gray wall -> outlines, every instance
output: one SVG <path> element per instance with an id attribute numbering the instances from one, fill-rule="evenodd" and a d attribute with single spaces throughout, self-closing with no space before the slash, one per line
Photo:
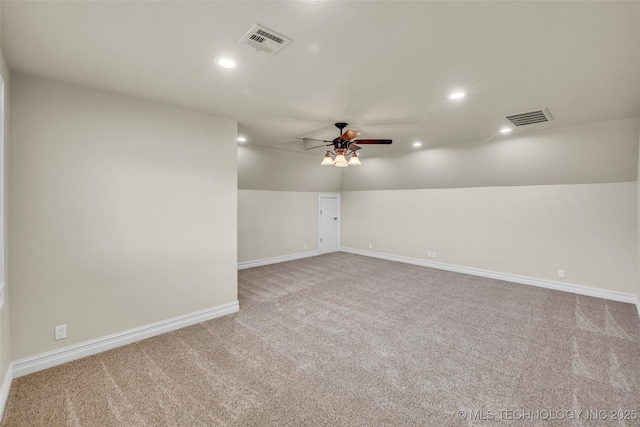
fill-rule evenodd
<path id="1" fill-rule="evenodd" d="M 5 292 L 5 301 L 0 313 L 0 385 L 4 380 L 11 358 L 11 339 L 10 316 L 10 282 L 8 264 L 8 257 L 7 236 L 5 233 L 5 246 L 3 250 L 5 265 L 4 278 L 0 278 L 6 283 Z M 6 226 L 8 217 L 7 212 L 8 189 L 7 178 L 9 165 L 6 160 L 8 156 L 10 132 L 9 98 L 10 94 L 10 73 L 1 50 L 1 40 L 0 43 L 0 72 L 5 82 L 4 138 L 5 144 L 2 158 L 4 162 L 4 173 L 3 180 L 5 198 L 4 211 L 5 230 L 7 230 Z M 1 11 L 2 2 L 0 2 L 0 15 Z"/>
<path id="2" fill-rule="evenodd" d="M 372 243 L 372 251 L 412 258 L 428 260 L 428 251 L 436 251 L 437 258 L 430 261 L 568 283 L 626 293 L 635 294 L 638 280 L 636 250 L 636 182 L 624 183 L 583 184 L 440 189 L 361 191 L 342 192 L 342 247 L 364 250 Z M 566 270 L 566 279 L 557 278 L 559 269 Z"/>
<path id="3" fill-rule="evenodd" d="M 12 124 L 9 182 L 9 241 L 11 281 L 12 356 L 15 360 L 237 300 L 237 203 L 236 122 L 159 104 L 14 73 L 11 92 Z M 53 327 L 61 324 L 67 324 L 68 339 L 53 341 Z"/>
<path id="4" fill-rule="evenodd" d="M 239 188 L 238 211 L 238 262 L 246 262 L 318 250 L 318 219 L 317 198 L 319 192 L 339 192 L 343 172 L 334 167 L 323 167 L 319 165 L 324 154 L 314 155 L 277 149 L 240 145 L 238 149 L 238 176 Z"/>
<path id="5" fill-rule="evenodd" d="M 318 250 L 317 192 L 268 191 L 260 190 L 239 190 L 238 199 L 238 261 L 243 262 Z"/>
<path id="6" fill-rule="evenodd" d="M 367 250 L 369 242 L 374 244 L 374 251 L 427 260 L 427 251 L 436 251 L 440 262 L 544 279 L 564 281 L 556 276 L 559 269 L 567 270 L 564 282 L 633 294 L 637 293 L 638 272 L 637 245 L 637 212 L 637 190 L 640 119 L 632 118 L 549 130 L 448 147 L 426 149 L 390 159 L 368 159 L 365 165 L 343 176 L 342 246 Z M 363 211 L 369 212 L 365 217 L 357 213 Z"/>

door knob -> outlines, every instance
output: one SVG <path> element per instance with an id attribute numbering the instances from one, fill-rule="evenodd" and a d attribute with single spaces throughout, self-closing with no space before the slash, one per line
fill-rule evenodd
<path id="1" fill-rule="evenodd" d="M 339 218 L 335 217 L 334 216 L 334 220 L 337 220 Z"/>

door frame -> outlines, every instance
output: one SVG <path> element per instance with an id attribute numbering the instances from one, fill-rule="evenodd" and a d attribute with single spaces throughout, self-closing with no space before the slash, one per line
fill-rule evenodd
<path id="1" fill-rule="evenodd" d="M 320 240 L 321 236 L 321 216 L 320 212 L 321 200 L 323 198 L 335 198 L 337 202 L 337 237 L 337 251 L 341 251 L 341 194 L 338 192 L 325 192 L 321 193 L 318 193 L 317 214 L 317 220 L 318 228 L 317 235 L 318 253 L 329 253 L 327 252 L 321 252 L 321 244 Z"/>

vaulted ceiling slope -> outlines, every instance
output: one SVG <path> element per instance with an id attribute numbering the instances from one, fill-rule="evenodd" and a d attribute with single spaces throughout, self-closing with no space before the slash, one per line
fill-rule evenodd
<path id="1" fill-rule="evenodd" d="M 301 144 L 294 137 L 334 138 L 333 122 L 345 121 L 368 138 L 394 138 L 393 146 L 367 148 L 372 155 L 410 151 L 413 141 L 420 140 L 425 148 L 492 137 L 505 122 L 502 116 L 547 106 L 556 120 L 530 128 L 534 130 L 640 116 L 640 2 L 343 2 L 335 1 L 243 2 L 4 2 L 2 13 L 2 49 L 10 68 L 18 71 L 202 111 L 237 120 L 249 144 L 300 150 Z M 238 41 L 257 22 L 294 40 L 274 57 Z M 236 70 L 221 69 L 212 60 L 221 56 L 234 57 L 240 64 Z M 446 97 L 453 90 L 466 90 L 467 98 L 453 102 Z"/>

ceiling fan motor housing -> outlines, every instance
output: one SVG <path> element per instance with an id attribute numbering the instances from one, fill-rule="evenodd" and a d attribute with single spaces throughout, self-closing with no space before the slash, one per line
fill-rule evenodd
<path id="1" fill-rule="evenodd" d="M 348 150 L 349 140 L 343 138 L 343 129 L 349 124 L 345 122 L 338 122 L 334 124 L 340 131 L 340 136 L 336 138 L 332 141 L 334 148 L 336 154 L 345 154 Z"/>

